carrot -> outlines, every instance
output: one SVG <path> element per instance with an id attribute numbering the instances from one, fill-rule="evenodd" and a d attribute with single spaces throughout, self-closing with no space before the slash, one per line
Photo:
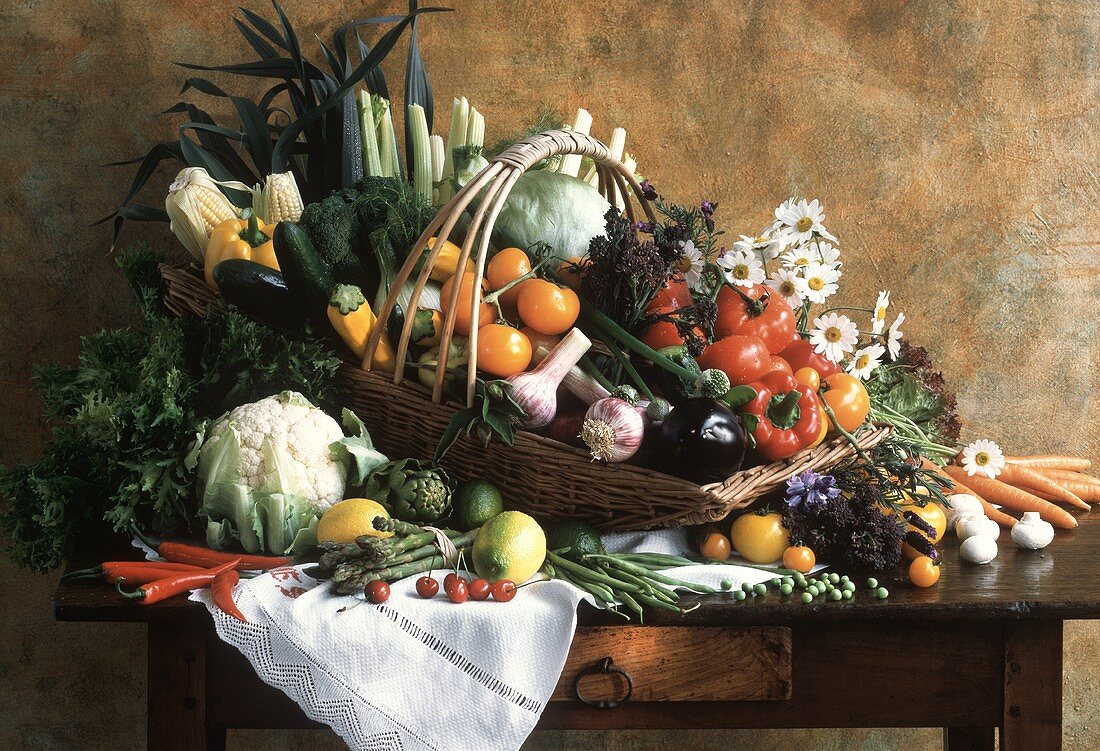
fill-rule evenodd
<path id="1" fill-rule="evenodd" d="M 1095 502 L 1100 501 L 1100 479 L 1092 476 L 1077 472 L 1062 470 L 1045 469 L 1040 472 L 1049 477 L 1078 495 L 1084 500 Z"/>
<path id="2" fill-rule="evenodd" d="M 1056 469 L 1076 471 L 1083 471 L 1092 467 L 1089 459 L 1060 455 L 1036 455 L 1034 456 L 1005 456 L 1006 463 L 1030 467 L 1034 469 Z"/>
<path id="3" fill-rule="evenodd" d="M 1007 508 L 1020 511 L 1037 511 L 1043 519 L 1060 528 L 1069 529 L 1078 527 L 1077 520 L 1065 510 L 1026 491 L 996 480 L 977 475 L 969 477 L 963 467 L 949 466 L 944 469 L 952 478 L 964 482 L 992 503 L 998 503 Z"/>
<path id="4" fill-rule="evenodd" d="M 999 481 L 1027 490 L 1040 490 L 1049 495 L 1055 496 L 1056 500 L 1086 510 L 1091 510 L 1091 506 L 1074 493 L 1056 481 L 1027 466 L 1007 464 L 998 476 Z"/>
<path id="5" fill-rule="evenodd" d="M 957 492 L 964 492 L 978 499 L 982 505 L 986 516 L 1003 526 L 1011 528 L 1019 521 L 1014 517 L 994 507 L 981 495 L 952 477 L 946 477 L 952 484 Z M 938 473 L 941 477 L 945 477 L 942 468 L 922 458 L 922 464 L 925 469 Z"/>

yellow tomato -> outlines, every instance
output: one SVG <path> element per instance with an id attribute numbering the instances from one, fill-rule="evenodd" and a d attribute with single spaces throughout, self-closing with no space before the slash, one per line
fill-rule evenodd
<path id="1" fill-rule="evenodd" d="M 733 547 L 741 556 L 751 562 L 761 564 L 772 563 L 781 559 L 785 550 L 790 546 L 788 530 L 782 525 L 782 517 L 778 513 L 770 512 L 765 514 L 747 513 L 735 519 L 731 527 L 730 539 Z"/>

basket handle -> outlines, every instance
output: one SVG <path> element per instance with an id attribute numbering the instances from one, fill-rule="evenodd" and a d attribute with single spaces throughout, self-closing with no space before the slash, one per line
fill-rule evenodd
<path id="1" fill-rule="evenodd" d="M 472 253 L 474 242 L 478 242 L 473 290 L 481 289 L 491 234 L 508 195 L 521 175 L 542 160 L 559 155 L 578 155 L 590 157 L 596 164 L 600 193 L 614 206 L 621 196 L 629 221 L 635 222 L 635 213 L 630 199 L 632 193 L 650 221 L 656 221 L 655 213 L 633 173 L 614 157 L 602 142 L 585 134 L 566 130 L 553 130 L 534 135 L 515 144 L 497 156 L 447 203 L 432 220 L 413 246 L 377 316 L 377 321 L 368 338 L 362 364 L 363 369 L 371 370 L 374 353 L 396 304 L 398 293 L 424 258 L 411 295 L 397 346 L 394 385 L 402 382 L 415 311 L 440 251 L 463 213 L 483 189 L 485 194 L 475 213 L 460 251 L 456 269 L 464 269 Z M 441 334 L 432 398 L 437 403 L 441 401 L 461 284 L 455 283 L 452 287 Z M 474 325 L 468 338 L 467 407 L 472 405 L 475 389 L 478 331 Z M 472 295 L 470 320 L 475 321 L 481 303 L 480 295 Z M 434 235 L 437 239 L 430 249 L 427 244 Z"/>

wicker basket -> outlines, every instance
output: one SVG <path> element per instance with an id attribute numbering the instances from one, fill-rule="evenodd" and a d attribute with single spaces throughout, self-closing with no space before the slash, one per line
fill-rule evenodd
<path id="1" fill-rule="evenodd" d="M 748 468 L 722 481 L 702 486 L 636 465 L 594 463 L 586 452 L 532 432 L 520 431 L 512 447 L 495 440 L 486 447 L 468 438 L 461 438 L 448 453 L 443 464 L 461 478 L 481 477 L 507 488 L 509 504 L 543 518 L 576 518 L 588 520 L 601 529 L 628 530 L 715 522 L 782 486 L 790 475 L 812 468 L 821 472 L 854 455 L 854 449 L 842 438 L 835 438 L 780 462 Z M 467 231 L 457 267 L 463 269 L 477 241 L 475 290 L 483 277 L 492 226 L 508 194 L 521 174 L 539 161 L 560 154 L 582 154 L 597 163 L 601 193 L 613 204 L 621 197 L 628 217 L 634 220 L 631 192 L 649 219 L 654 214 L 633 175 L 596 139 L 567 131 L 549 131 L 521 142 L 499 155 L 444 207 L 426 229 L 398 274 L 395 290 L 411 277 L 421 255 L 426 253 L 409 306 L 415 308 L 438 252 L 426 248 L 429 237 L 447 238 L 476 193 L 485 191 Z M 454 411 L 463 405 L 442 402 L 447 346 L 453 331 L 459 285 L 454 285 L 448 313 L 445 317 L 439 366 L 433 390 L 404 379 L 401 367 L 392 376 L 370 371 L 370 359 L 397 299 L 393 293 L 382 306 L 362 364 L 346 361 L 337 374 L 349 404 L 366 423 L 379 448 L 394 456 L 430 456 Z M 216 299 L 194 268 L 166 266 L 160 268 L 166 283 L 165 304 L 175 315 L 200 314 Z M 874 446 L 889 434 L 889 428 L 877 427 L 863 430 L 856 441 L 865 449 Z M 470 332 L 467 400 L 472 402 L 476 364 L 476 331 Z M 408 316 L 397 344 L 397 362 L 405 362 L 413 316 Z"/>

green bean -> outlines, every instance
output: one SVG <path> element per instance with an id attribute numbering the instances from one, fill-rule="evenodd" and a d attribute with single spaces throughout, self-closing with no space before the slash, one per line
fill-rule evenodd
<path id="1" fill-rule="evenodd" d="M 577 576 L 583 577 L 589 580 L 637 593 L 641 589 L 636 585 L 612 578 L 602 571 L 593 570 L 552 553 L 547 553 L 551 560 L 556 566 Z"/>

